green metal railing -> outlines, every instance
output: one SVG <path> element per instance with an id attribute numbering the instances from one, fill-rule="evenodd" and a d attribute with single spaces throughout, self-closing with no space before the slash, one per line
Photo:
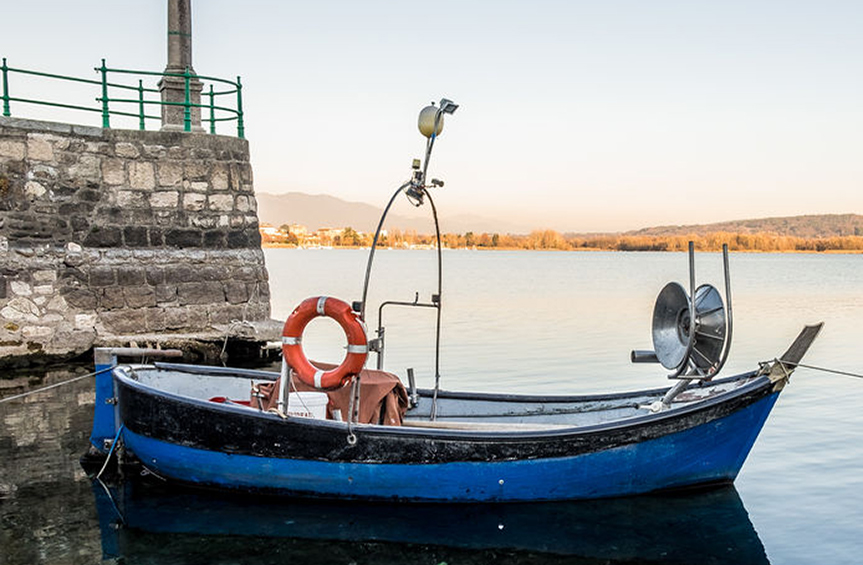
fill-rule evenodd
<path id="1" fill-rule="evenodd" d="M 237 137 L 244 138 L 244 124 L 242 102 L 242 84 L 239 76 L 234 81 L 213 77 L 192 74 L 188 68 L 182 73 L 170 73 L 108 68 L 104 58 L 100 67 L 94 67 L 100 75 L 100 80 L 93 80 L 15 68 L 7 66 L 6 58 L 2 58 L 2 116 L 11 117 L 10 101 L 59 108 L 102 113 L 102 128 L 110 128 L 110 116 L 120 116 L 138 118 L 139 130 L 145 130 L 147 120 L 162 120 L 162 116 L 147 114 L 146 109 L 153 106 L 179 106 L 183 108 L 183 131 L 192 131 L 192 108 L 201 108 L 201 123 L 209 122 L 209 133 L 216 134 L 216 123 L 237 121 Z M 101 95 L 94 100 L 100 103 L 99 107 L 88 106 L 10 96 L 9 75 L 17 74 L 99 86 Z M 111 74 L 135 78 L 139 76 L 182 79 L 184 86 L 184 102 L 162 101 L 160 89 L 144 87 L 144 79 L 138 78 L 136 86 L 108 81 Z M 209 89 L 201 92 L 201 103 L 193 103 L 191 92 L 194 81 L 207 81 Z M 111 97 L 112 91 L 121 91 L 116 95 L 121 97 Z M 235 101 L 235 107 L 230 107 L 230 101 Z M 117 110 L 118 103 L 125 110 Z M 136 111 L 126 110 L 134 107 Z M 159 99 L 152 99 L 156 94 Z M 209 117 L 204 116 L 206 110 Z"/>

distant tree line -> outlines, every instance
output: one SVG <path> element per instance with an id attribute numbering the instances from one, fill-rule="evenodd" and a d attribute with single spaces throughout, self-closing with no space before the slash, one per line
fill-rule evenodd
<path id="1" fill-rule="evenodd" d="M 798 237 L 766 232 L 752 233 L 719 232 L 703 234 L 671 235 L 627 235 L 623 234 L 565 235 L 553 230 L 537 230 L 525 235 L 467 232 L 463 234 L 446 233 L 441 236 L 443 246 L 447 248 L 549 250 L 658 251 L 686 251 L 689 241 L 693 241 L 697 250 L 718 251 L 727 243 L 731 251 L 777 252 L 821 252 L 836 251 L 840 252 L 863 251 L 863 235 L 854 235 L 827 237 Z M 434 247 L 436 237 L 432 234 L 420 234 L 413 230 L 389 230 L 380 237 L 379 245 L 384 247 L 407 248 Z M 349 227 L 328 235 L 321 235 L 314 241 L 322 245 L 338 247 L 369 247 L 372 242 L 373 234 L 358 232 Z M 284 237 L 276 238 L 262 234 L 264 243 L 293 245 L 302 244 L 295 235 L 288 232 Z"/>

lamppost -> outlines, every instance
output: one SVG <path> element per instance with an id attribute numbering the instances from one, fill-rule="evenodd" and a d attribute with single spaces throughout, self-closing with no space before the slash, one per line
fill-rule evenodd
<path id="1" fill-rule="evenodd" d="M 192 64 L 191 0 L 168 0 L 168 27 L 167 31 L 168 61 L 164 72 L 174 75 L 182 75 L 188 71 L 189 75 L 189 104 L 200 104 L 202 84 L 195 74 Z M 162 130 L 171 131 L 183 131 L 185 122 L 186 80 L 183 76 L 164 76 L 159 83 L 162 103 L 171 102 L 161 106 L 162 120 Z M 189 109 L 192 131 L 204 131 L 201 125 L 201 108 L 192 105 Z"/>

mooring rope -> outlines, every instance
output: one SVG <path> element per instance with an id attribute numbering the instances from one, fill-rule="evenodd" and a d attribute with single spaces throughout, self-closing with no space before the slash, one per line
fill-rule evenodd
<path id="1" fill-rule="evenodd" d="M 103 465 L 98 473 L 95 478 L 98 480 L 101 476 L 107 467 L 113 453 L 118 443 L 120 437 L 125 427 L 125 424 L 121 424 L 112 442 L 111 447 L 103 464 Z"/>
<path id="2" fill-rule="evenodd" d="M 859 374 L 851 372 L 810 365 L 801 363 L 797 363 L 786 361 L 779 360 L 779 362 L 785 365 L 793 365 L 796 367 L 805 368 L 829 373 L 858 378 L 863 378 L 863 374 Z"/>
<path id="3" fill-rule="evenodd" d="M 23 398 L 37 393 L 60 387 L 90 377 L 98 375 L 105 372 L 111 371 L 114 367 L 110 367 L 69 379 L 65 381 L 43 387 L 15 395 L 1 399 L 0 400 L 0 404 Z"/>

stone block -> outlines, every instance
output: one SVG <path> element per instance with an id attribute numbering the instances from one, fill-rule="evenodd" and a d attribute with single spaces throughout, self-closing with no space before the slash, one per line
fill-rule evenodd
<path id="1" fill-rule="evenodd" d="M 119 247 L 122 243 L 122 233 L 119 227 L 110 226 L 102 227 L 94 226 L 84 240 L 84 245 L 88 247 Z"/>
<path id="2" fill-rule="evenodd" d="M 93 155 L 80 155 L 76 163 L 68 167 L 68 176 L 78 182 L 91 180 L 99 183 L 101 174 L 101 162 L 100 158 Z"/>
<path id="3" fill-rule="evenodd" d="M 57 294 L 51 298 L 45 307 L 46 310 L 50 311 L 61 312 L 65 312 L 68 310 L 68 306 L 67 302 L 62 295 Z"/>
<path id="4" fill-rule="evenodd" d="M 164 310 L 164 315 L 163 322 L 165 326 L 165 329 L 172 329 L 189 328 L 190 324 L 189 323 L 188 309 L 184 308 L 170 308 Z"/>
<path id="5" fill-rule="evenodd" d="M 123 142 L 118 142 L 115 147 L 115 156 L 123 158 L 129 158 L 133 159 L 139 157 L 140 153 L 136 145 L 131 143 Z"/>
<path id="6" fill-rule="evenodd" d="M 203 244 L 205 248 L 212 249 L 218 249 L 226 247 L 226 233 L 222 230 L 209 230 L 204 233 L 204 237 Z"/>
<path id="7" fill-rule="evenodd" d="M 230 270 L 226 265 L 220 264 L 209 264 L 196 269 L 196 272 L 199 280 L 216 281 L 222 281 L 228 279 L 230 275 Z"/>
<path id="8" fill-rule="evenodd" d="M 184 177 L 192 182 L 193 188 L 196 181 L 204 181 L 205 189 L 209 187 L 207 180 L 209 178 L 210 172 L 209 163 L 198 161 L 192 161 L 184 163 Z"/>
<path id="9" fill-rule="evenodd" d="M 250 295 L 247 285 L 239 281 L 226 281 L 224 284 L 224 290 L 227 301 L 232 304 L 238 304 L 248 302 Z"/>
<path id="10" fill-rule="evenodd" d="M 142 226 L 128 226 L 123 229 L 123 240 L 125 245 L 129 247 L 145 247 L 149 245 L 148 238 L 148 231 L 146 227 Z"/>
<path id="11" fill-rule="evenodd" d="M 36 295 L 40 295 L 44 296 L 53 294 L 54 290 L 53 285 L 49 284 L 33 286 L 33 293 Z"/>
<path id="12" fill-rule="evenodd" d="M 141 208 L 146 206 L 148 202 L 148 193 L 140 191 L 132 191 L 122 190 L 117 193 L 116 200 L 118 206 L 122 208 Z"/>
<path id="13" fill-rule="evenodd" d="M 182 184 L 183 176 L 183 168 L 181 163 L 173 162 L 165 162 L 158 165 L 158 170 L 159 186 L 179 186 Z"/>
<path id="14" fill-rule="evenodd" d="M 102 289 L 101 294 L 99 297 L 99 307 L 106 310 L 123 309 L 126 304 L 123 289 L 119 287 L 107 287 Z"/>
<path id="15" fill-rule="evenodd" d="M 190 282 L 197 279 L 197 275 L 190 265 L 182 264 L 180 263 L 167 265 L 164 272 L 165 276 L 165 282 L 172 284 L 175 284 L 185 282 Z"/>
<path id="16" fill-rule="evenodd" d="M 175 191 L 162 191 L 158 192 L 155 192 L 150 195 L 149 201 L 152 208 L 175 208 L 178 206 L 179 196 L 179 192 Z"/>
<path id="17" fill-rule="evenodd" d="M 136 334 L 144 332 L 146 327 L 146 311 L 143 309 L 123 309 L 122 311 L 104 312 L 99 316 L 100 325 L 110 334 Z"/>
<path id="18" fill-rule="evenodd" d="M 156 286 L 165 282 L 165 274 L 163 269 L 158 266 L 153 266 L 151 265 L 146 267 L 145 272 L 146 283 L 152 286 Z"/>
<path id="19" fill-rule="evenodd" d="M 201 193 L 185 193 L 183 197 L 183 208 L 188 211 L 200 211 L 204 209 L 207 199 L 205 194 Z"/>
<path id="20" fill-rule="evenodd" d="M 168 158 L 174 160 L 185 160 L 188 156 L 188 149 L 182 147 L 176 146 L 172 146 L 168 148 L 167 155 Z"/>
<path id="21" fill-rule="evenodd" d="M 212 306 L 207 308 L 209 321 L 210 324 L 228 324 L 233 320 L 243 319 L 244 314 L 246 309 L 244 305 L 237 305 L 221 304 L 223 305 Z"/>
<path id="22" fill-rule="evenodd" d="M 64 292 L 63 296 L 68 304 L 75 308 L 83 310 L 94 310 L 98 304 L 98 300 L 95 292 L 89 289 L 81 288 L 73 288 Z"/>
<path id="23" fill-rule="evenodd" d="M 28 136 L 27 145 L 27 155 L 28 159 L 38 161 L 54 161 L 54 154 L 53 147 L 50 141 L 41 136 L 36 136 L 32 134 Z"/>
<path id="24" fill-rule="evenodd" d="M 86 314 L 79 314 L 75 315 L 74 323 L 76 329 L 91 329 L 96 325 L 97 317 L 96 313 L 88 313 Z"/>
<path id="25" fill-rule="evenodd" d="M 221 191 L 229 189 L 228 172 L 224 165 L 217 165 L 212 168 L 210 180 L 213 190 Z"/>
<path id="26" fill-rule="evenodd" d="M 96 203 L 102 200 L 102 194 L 100 191 L 92 189 L 83 189 L 76 192 L 76 197 L 79 202 L 92 203 Z"/>
<path id="27" fill-rule="evenodd" d="M 120 159 L 104 159 L 102 162 L 102 178 L 104 182 L 109 185 L 122 185 L 126 183 L 125 162 Z"/>
<path id="28" fill-rule="evenodd" d="M 22 323 L 37 323 L 40 316 L 40 310 L 37 305 L 27 298 L 23 297 L 17 297 L 9 301 L 4 308 L 0 309 L 0 317 L 7 323 L 11 322 Z"/>
<path id="29" fill-rule="evenodd" d="M 257 270 L 255 267 L 248 265 L 244 265 L 239 267 L 234 268 L 232 272 L 231 278 L 235 280 L 248 281 L 256 281 L 258 278 Z"/>
<path id="30" fill-rule="evenodd" d="M 117 284 L 124 286 L 133 286 L 146 284 L 146 276 L 145 269 L 132 265 L 125 265 L 117 268 L 116 270 Z"/>
<path id="31" fill-rule="evenodd" d="M 177 291 L 177 285 L 165 284 L 159 284 L 154 287 L 154 293 L 157 303 L 162 304 L 176 302 L 178 298 Z"/>
<path id="32" fill-rule="evenodd" d="M 180 248 L 195 247 L 200 247 L 202 242 L 202 231 L 195 229 L 170 229 L 165 234 L 165 245 L 167 246 Z"/>
<path id="33" fill-rule="evenodd" d="M 249 197 L 245 195 L 241 195 L 236 197 L 235 205 L 235 209 L 240 212 L 248 212 L 251 210 L 251 206 Z"/>
<path id="34" fill-rule="evenodd" d="M 211 210 L 225 212 L 232 211 L 234 207 L 234 202 L 232 194 L 209 194 L 209 209 Z"/>
<path id="35" fill-rule="evenodd" d="M 244 227 L 245 223 L 245 218 L 243 215 L 235 214 L 236 215 L 231 215 L 229 220 L 229 224 L 231 228 L 240 228 Z"/>
<path id="36" fill-rule="evenodd" d="M 225 301 L 225 295 L 223 285 L 219 282 L 201 282 L 181 283 L 178 287 L 178 294 L 180 305 L 194 305 L 203 304 L 220 303 Z"/>
<path id="37" fill-rule="evenodd" d="M 167 150 L 164 146 L 160 145 L 149 145 L 145 144 L 143 147 L 143 153 L 145 157 L 153 159 L 163 159 L 167 154 Z"/>
<path id="38" fill-rule="evenodd" d="M 153 227 L 149 227 L 148 230 L 148 237 L 150 246 L 155 247 L 160 247 L 164 245 L 164 232 L 161 228 Z"/>
<path id="39" fill-rule="evenodd" d="M 23 296 L 30 296 L 34 293 L 30 284 L 24 281 L 16 280 L 12 280 L 9 284 L 12 295 Z"/>
<path id="40" fill-rule="evenodd" d="M 194 181 L 189 184 L 188 190 L 192 191 L 201 192 L 207 192 L 210 190 L 210 186 L 208 182 L 204 181 Z"/>
<path id="41" fill-rule="evenodd" d="M 207 312 L 205 308 L 197 307 L 190 307 L 187 312 L 187 322 L 190 330 L 193 331 L 202 330 L 209 327 L 209 320 Z"/>
<path id="42" fill-rule="evenodd" d="M 98 142 L 91 141 L 85 143 L 84 151 L 90 153 L 108 156 L 112 155 L 112 145 L 109 143 L 100 141 Z"/>
<path id="43" fill-rule="evenodd" d="M 247 230 L 230 230 L 227 235 L 227 244 L 229 248 L 239 248 L 248 247 L 250 244 Z"/>
<path id="44" fill-rule="evenodd" d="M 156 306 L 157 302 L 153 288 L 145 285 L 146 286 L 137 286 L 124 288 L 123 291 L 127 306 L 133 308 L 151 307 Z"/>
<path id="45" fill-rule="evenodd" d="M 112 267 L 104 265 L 91 267 L 89 274 L 90 282 L 90 287 L 104 287 L 116 284 L 116 279 L 114 270 Z"/>
<path id="46" fill-rule="evenodd" d="M 189 222 L 191 226 L 207 230 L 217 227 L 218 221 L 218 216 L 212 215 L 206 215 L 200 214 L 198 215 L 193 215 L 189 217 Z"/>
<path id="47" fill-rule="evenodd" d="M 129 182 L 131 187 L 144 190 L 152 190 L 155 186 L 155 176 L 153 164 L 145 161 L 132 161 L 128 163 L 129 173 Z"/>
<path id="48" fill-rule="evenodd" d="M 25 326 L 21 328 L 21 333 L 24 339 L 29 340 L 47 340 L 53 335 L 54 329 L 47 326 Z"/>
<path id="49" fill-rule="evenodd" d="M 6 140 L 0 140 L 0 157 L 3 157 L 15 160 L 23 160 L 25 157 L 25 149 L 26 147 L 24 143 L 20 141 Z"/>
<path id="50" fill-rule="evenodd" d="M 146 308 L 146 318 L 147 330 L 151 332 L 158 332 L 168 329 L 166 312 L 165 309 L 156 307 Z"/>

